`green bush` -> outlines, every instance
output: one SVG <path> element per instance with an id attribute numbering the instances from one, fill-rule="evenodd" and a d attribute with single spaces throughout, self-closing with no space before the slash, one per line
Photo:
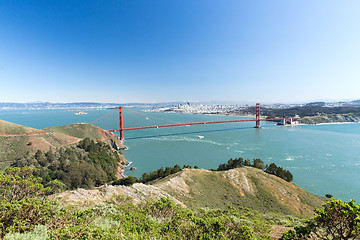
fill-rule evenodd
<path id="1" fill-rule="evenodd" d="M 7 234 L 4 238 L 4 240 L 44 240 L 48 239 L 49 235 L 46 226 L 42 225 L 37 225 L 39 226 L 35 226 L 33 230 L 31 232 L 25 233 L 11 233 Z"/>
<path id="2" fill-rule="evenodd" d="M 33 199 L 29 198 L 18 201 L 0 201 L 0 237 L 2 237 L 7 233 L 23 233 L 27 231 L 33 230 L 38 224 L 43 225 L 47 223 L 51 218 L 53 214 L 52 209 L 53 204 L 49 201 L 42 201 L 38 199 Z"/>
<path id="3" fill-rule="evenodd" d="M 343 202 L 340 200 L 336 200 L 332 198 L 332 200 L 323 205 L 323 208 L 315 209 L 315 213 L 318 215 L 313 218 L 315 219 L 308 220 L 304 226 L 298 226 L 293 229 L 295 230 L 289 230 L 288 232 L 284 233 L 281 239 L 285 240 L 294 239 L 308 239 L 312 238 L 321 239 L 360 239 L 360 205 L 355 203 L 354 199 L 348 202 Z"/>
<path id="4" fill-rule="evenodd" d="M 163 198 L 158 201 L 148 201 L 135 205 L 123 198 L 118 198 L 111 202 L 100 203 L 91 208 L 83 209 L 78 209 L 74 206 L 61 206 L 47 200 L 31 199 L 26 199 L 19 201 L 2 201 L 0 205 L 0 225 L 1 233 L 0 238 L 6 236 L 6 239 L 125 239 L 252 239 L 267 239 L 266 234 L 270 229 L 258 214 L 242 208 L 230 207 L 224 210 L 217 209 L 213 210 L 195 210 L 187 209 L 175 204 L 167 198 Z"/>
<path id="5" fill-rule="evenodd" d="M 43 178 L 42 183 L 46 188 L 50 181 L 55 180 L 60 180 L 63 184 L 60 189 L 68 188 L 69 189 L 83 188 L 90 189 L 101 185 L 111 181 L 116 180 L 115 174 L 116 175 L 120 160 L 118 152 L 113 152 L 108 145 L 100 141 L 99 142 L 95 142 L 89 138 L 86 138 L 78 143 L 78 145 L 66 148 L 61 148 L 56 151 L 52 149 L 45 153 L 39 150 L 34 155 L 28 154 L 23 157 L 16 160 L 14 166 L 19 167 L 31 167 L 37 169 L 36 176 Z"/>
<path id="6" fill-rule="evenodd" d="M 271 163 L 269 166 L 264 163 L 261 159 L 253 159 L 252 163 L 252 165 L 250 160 L 248 159 L 244 160 L 243 158 L 238 158 L 234 159 L 230 158 L 227 163 L 222 164 L 221 163 L 217 169 L 217 171 L 222 171 L 241 167 L 246 166 L 257 168 L 263 170 L 268 173 L 271 174 L 275 175 L 289 182 L 293 181 L 293 175 L 287 170 L 277 166 L 276 165 L 275 163 Z"/>
<path id="7" fill-rule="evenodd" d="M 139 181 L 138 180 L 136 177 L 128 176 L 128 177 L 116 180 L 112 182 L 112 185 L 119 185 L 130 186 L 135 183 Z"/>

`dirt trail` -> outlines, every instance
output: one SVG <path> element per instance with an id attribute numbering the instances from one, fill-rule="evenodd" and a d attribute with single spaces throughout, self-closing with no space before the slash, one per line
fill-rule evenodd
<path id="1" fill-rule="evenodd" d="M 37 132 L 33 132 L 25 133 L 21 133 L 17 134 L 13 133 L 12 134 L 0 132 L 0 136 L 25 136 L 32 135 L 36 135 L 49 134 L 45 131 L 41 131 Z"/>

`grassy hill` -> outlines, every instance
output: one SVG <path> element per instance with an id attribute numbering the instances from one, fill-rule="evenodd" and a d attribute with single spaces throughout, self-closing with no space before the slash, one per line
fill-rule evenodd
<path id="1" fill-rule="evenodd" d="M 53 132 L 65 134 L 76 138 L 83 139 L 87 137 L 91 138 L 93 140 L 99 140 L 105 142 L 110 145 L 114 147 L 116 146 L 120 147 L 124 147 L 123 146 L 118 138 L 115 134 L 111 133 L 93 125 L 88 123 L 77 123 L 79 124 L 74 124 L 63 126 L 59 126 L 42 129 L 45 131 L 49 132 Z"/>
<path id="2" fill-rule="evenodd" d="M 0 120 L 0 133 L 15 134 L 21 134 L 26 133 L 39 131 L 40 130 L 36 129 L 20 125 L 2 120 Z"/>
<path id="3" fill-rule="evenodd" d="M 321 207 L 327 199 L 311 194 L 295 184 L 282 179 L 258 169 L 250 167 L 243 167 L 225 171 L 211 171 L 203 169 L 186 169 L 159 180 L 153 182 L 149 184 L 136 183 L 131 186 L 106 186 L 93 190 L 82 190 L 81 195 L 76 191 L 67 191 L 59 195 L 63 201 L 68 203 L 77 204 L 89 203 L 93 201 L 94 204 L 104 201 L 109 200 L 114 196 L 121 195 L 125 197 L 131 196 L 136 203 L 149 199 L 159 200 L 162 197 L 168 197 L 178 204 L 195 209 L 199 208 L 212 209 L 226 209 L 229 205 L 236 208 L 240 207 L 244 207 L 264 213 L 298 216 L 313 216 L 315 207 Z"/>
<path id="4" fill-rule="evenodd" d="M 48 132 L 56 132 L 79 138 L 83 138 L 88 137 L 95 140 L 96 139 L 103 139 L 105 134 L 103 129 L 97 127 L 91 124 L 85 123 L 77 123 L 79 124 L 74 124 L 62 126 L 58 126 L 42 129 Z"/>
<path id="5" fill-rule="evenodd" d="M 86 137 L 88 137 L 94 140 L 100 140 L 105 142 L 115 148 L 123 146 L 117 136 L 93 125 L 89 124 L 75 124 L 64 126 L 54 127 L 43 129 L 36 129 L 24 126 L 1 120 L 0 121 L 0 169 L 8 166 L 16 159 L 22 157 L 27 153 L 33 153 L 39 150 L 44 151 L 48 151 L 50 148 L 57 149 L 61 147 L 70 145 L 78 142 Z M 33 132 L 37 132 L 40 134 L 19 135 Z"/>
<path id="6" fill-rule="evenodd" d="M 264 236 L 269 236 L 273 239 L 277 239 L 282 236 L 282 233 L 297 225 L 302 224 L 306 218 L 314 216 L 314 208 L 319 208 L 328 200 L 310 193 L 295 184 L 269 174 L 259 169 L 248 167 L 243 167 L 224 171 L 210 171 L 202 169 L 184 169 L 179 172 L 148 184 L 136 183 L 130 186 L 117 186 L 105 185 L 92 190 L 79 189 L 52 195 L 50 199 L 56 199 L 63 204 L 84 208 L 92 208 L 120 198 L 120 205 L 127 201 L 131 201 L 136 206 L 130 205 L 125 209 L 134 209 L 145 206 L 152 201 L 159 201 L 164 197 L 170 199 L 187 211 L 192 211 L 195 215 L 201 212 L 206 213 L 208 221 L 212 216 L 218 219 L 217 214 L 222 213 L 231 218 L 232 214 L 236 213 L 236 221 L 250 227 L 255 233 L 256 237 L 240 239 L 270 239 Z M 165 220 L 167 210 L 157 210 L 157 217 Z M 146 216 L 149 217 L 149 212 L 145 211 Z M 186 216 L 193 216 L 191 213 Z M 123 213 L 127 215 L 132 213 Z"/>
<path id="7" fill-rule="evenodd" d="M 247 207 L 262 212 L 267 212 L 280 213 L 288 215 L 292 215 L 311 216 L 315 207 L 319 207 L 324 203 L 326 199 L 309 193 L 292 182 L 288 182 L 273 175 L 268 174 L 261 170 L 249 166 L 225 171 L 210 171 L 202 169 L 187 169 L 153 183 L 153 185 L 162 189 L 175 198 L 190 207 L 199 208 L 225 208 L 229 205 Z"/>

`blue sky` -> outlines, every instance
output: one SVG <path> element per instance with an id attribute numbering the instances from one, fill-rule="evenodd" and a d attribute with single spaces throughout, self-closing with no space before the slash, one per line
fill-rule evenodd
<path id="1" fill-rule="evenodd" d="M 62 102 L 85 101 L 112 102 L 209 101 L 262 102 L 297 102 L 302 101 L 360 99 L 360 1 L 302 0 L 295 1 L 283 0 L 260 0 L 256 1 L 222 0 L 215 1 L 203 0 L 194 1 L 186 0 L 82 0 L 41 0 L 33 1 L 1 0 L 0 5 L 0 102 L 22 102 L 41 101 Z"/>

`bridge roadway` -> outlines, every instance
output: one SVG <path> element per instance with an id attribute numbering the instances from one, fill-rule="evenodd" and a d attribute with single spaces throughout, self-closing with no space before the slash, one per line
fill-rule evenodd
<path id="1" fill-rule="evenodd" d="M 175 124 L 159 125 L 149 126 L 137 127 L 118 129 L 113 129 L 107 131 L 111 132 L 126 131 L 133 130 L 148 129 L 159 128 L 168 127 L 183 126 L 198 125 L 207 124 L 226 123 L 242 122 L 261 121 L 280 121 L 284 119 L 282 118 L 275 118 L 271 119 L 258 119 L 260 120 L 255 119 L 251 119 L 235 120 L 219 121 L 215 121 L 195 122 L 183 123 Z"/>

